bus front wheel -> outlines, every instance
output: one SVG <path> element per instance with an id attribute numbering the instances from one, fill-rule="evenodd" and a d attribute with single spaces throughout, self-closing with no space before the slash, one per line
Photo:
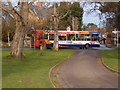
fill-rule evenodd
<path id="1" fill-rule="evenodd" d="M 86 49 L 90 48 L 90 46 L 91 45 L 87 44 L 85 46 Z"/>

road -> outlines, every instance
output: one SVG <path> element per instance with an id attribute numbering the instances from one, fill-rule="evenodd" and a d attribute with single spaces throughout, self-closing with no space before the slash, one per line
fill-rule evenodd
<path id="1" fill-rule="evenodd" d="M 98 63 L 98 57 L 100 53 L 100 50 L 97 50 L 91 49 L 89 50 L 77 50 L 77 54 L 76 54 L 63 66 L 62 67 L 59 71 L 59 74 L 58 79 L 65 89 L 66 88 L 117 88 L 118 86 L 118 76 L 110 72 L 105 71 Z"/>

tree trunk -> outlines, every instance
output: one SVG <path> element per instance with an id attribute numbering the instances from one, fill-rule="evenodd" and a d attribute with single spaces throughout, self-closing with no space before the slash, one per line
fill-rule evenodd
<path id="1" fill-rule="evenodd" d="M 13 40 L 11 51 L 11 53 L 10 53 L 12 57 L 22 58 L 23 56 L 23 52 L 22 54 L 24 44 L 25 34 L 25 26 L 20 22 L 18 22 L 16 28 L 15 34 Z"/>
<path id="2" fill-rule="evenodd" d="M 8 34 L 8 46 L 10 46 L 10 40 L 9 31 Z"/>
<path id="3" fill-rule="evenodd" d="M 27 0 L 24 1 L 26 2 L 22 2 L 20 8 L 20 13 L 19 15 L 16 11 L 14 15 L 16 20 L 16 29 L 13 41 L 11 51 L 11 54 L 10 52 L 11 56 L 19 58 L 23 58 L 23 50 L 24 44 L 25 34 L 27 30 L 28 22 L 28 12 L 29 8 Z"/>
<path id="4" fill-rule="evenodd" d="M 44 34 L 40 34 L 42 35 L 42 40 L 40 48 L 40 50 L 43 50 L 44 48 Z"/>
<path id="5" fill-rule="evenodd" d="M 58 51 L 58 31 L 56 29 L 54 32 L 54 40 L 53 49 L 54 51 Z"/>
<path id="6" fill-rule="evenodd" d="M 55 25 L 54 28 L 55 26 L 54 34 L 54 38 L 53 49 L 54 51 L 58 51 L 59 47 L 58 49 L 58 25 L 57 21 Z"/>
<path id="7" fill-rule="evenodd" d="M 59 20 L 57 16 L 56 5 L 55 7 L 56 3 L 54 3 L 54 39 L 53 48 L 51 48 L 55 51 L 58 51 L 58 28 Z"/>
<path id="8" fill-rule="evenodd" d="M 25 36 L 24 45 L 27 46 L 29 45 L 27 41 L 27 34 L 25 34 Z"/>
<path id="9" fill-rule="evenodd" d="M 32 40 L 30 36 L 30 43 L 29 44 L 30 48 L 32 48 L 31 44 L 31 40 Z"/>

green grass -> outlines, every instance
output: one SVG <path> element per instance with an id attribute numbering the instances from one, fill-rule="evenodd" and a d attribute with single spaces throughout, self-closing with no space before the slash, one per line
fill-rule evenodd
<path id="1" fill-rule="evenodd" d="M 51 88 L 53 87 L 50 81 L 48 76 L 49 70 L 51 67 L 60 62 L 66 59 L 70 58 L 70 56 L 76 51 L 72 50 L 59 50 L 58 52 L 50 50 L 46 50 L 44 51 L 44 55 L 42 56 L 38 55 L 40 54 L 40 51 L 38 50 L 24 50 L 24 54 L 26 57 L 26 58 L 22 60 L 5 57 L 9 54 L 9 50 L 3 50 L 3 54 L 2 58 L 3 58 L 2 62 L 3 68 L 2 67 L 3 72 L 2 81 L 2 87 L 5 88 Z"/>
<path id="2" fill-rule="evenodd" d="M 114 49 L 116 50 L 106 50 L 102 51 L 102 55 L 104 63 L 108 66 L 114 70 L 120 71 L 120 66 L 118 64 L 118 59 L 119 61 L 118 56 L 119 52 L 118 54 L 118 49 Z"/>

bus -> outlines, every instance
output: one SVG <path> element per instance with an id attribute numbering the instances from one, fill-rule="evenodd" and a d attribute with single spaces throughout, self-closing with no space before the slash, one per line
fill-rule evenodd
<path id="1" fill-rule="evenodd" d="M 61 48 L 73 48 L 80 47 L 78 48 L 86 47 L 84 48 L 96 47 L 100 47 L 100 32 L 98 31 L 58 31 L 58 47 Z M 41 46 L 41 42 L 44 41 L 44 46 L 48 48 L 48 49 L 52 47 L 53 47 L 54 39 L 54 31 L 49 31 L 35 30 L 33 34 L 32 32 L 32 41 L 31 45 L 36 47 L 40 47 Z"/>

